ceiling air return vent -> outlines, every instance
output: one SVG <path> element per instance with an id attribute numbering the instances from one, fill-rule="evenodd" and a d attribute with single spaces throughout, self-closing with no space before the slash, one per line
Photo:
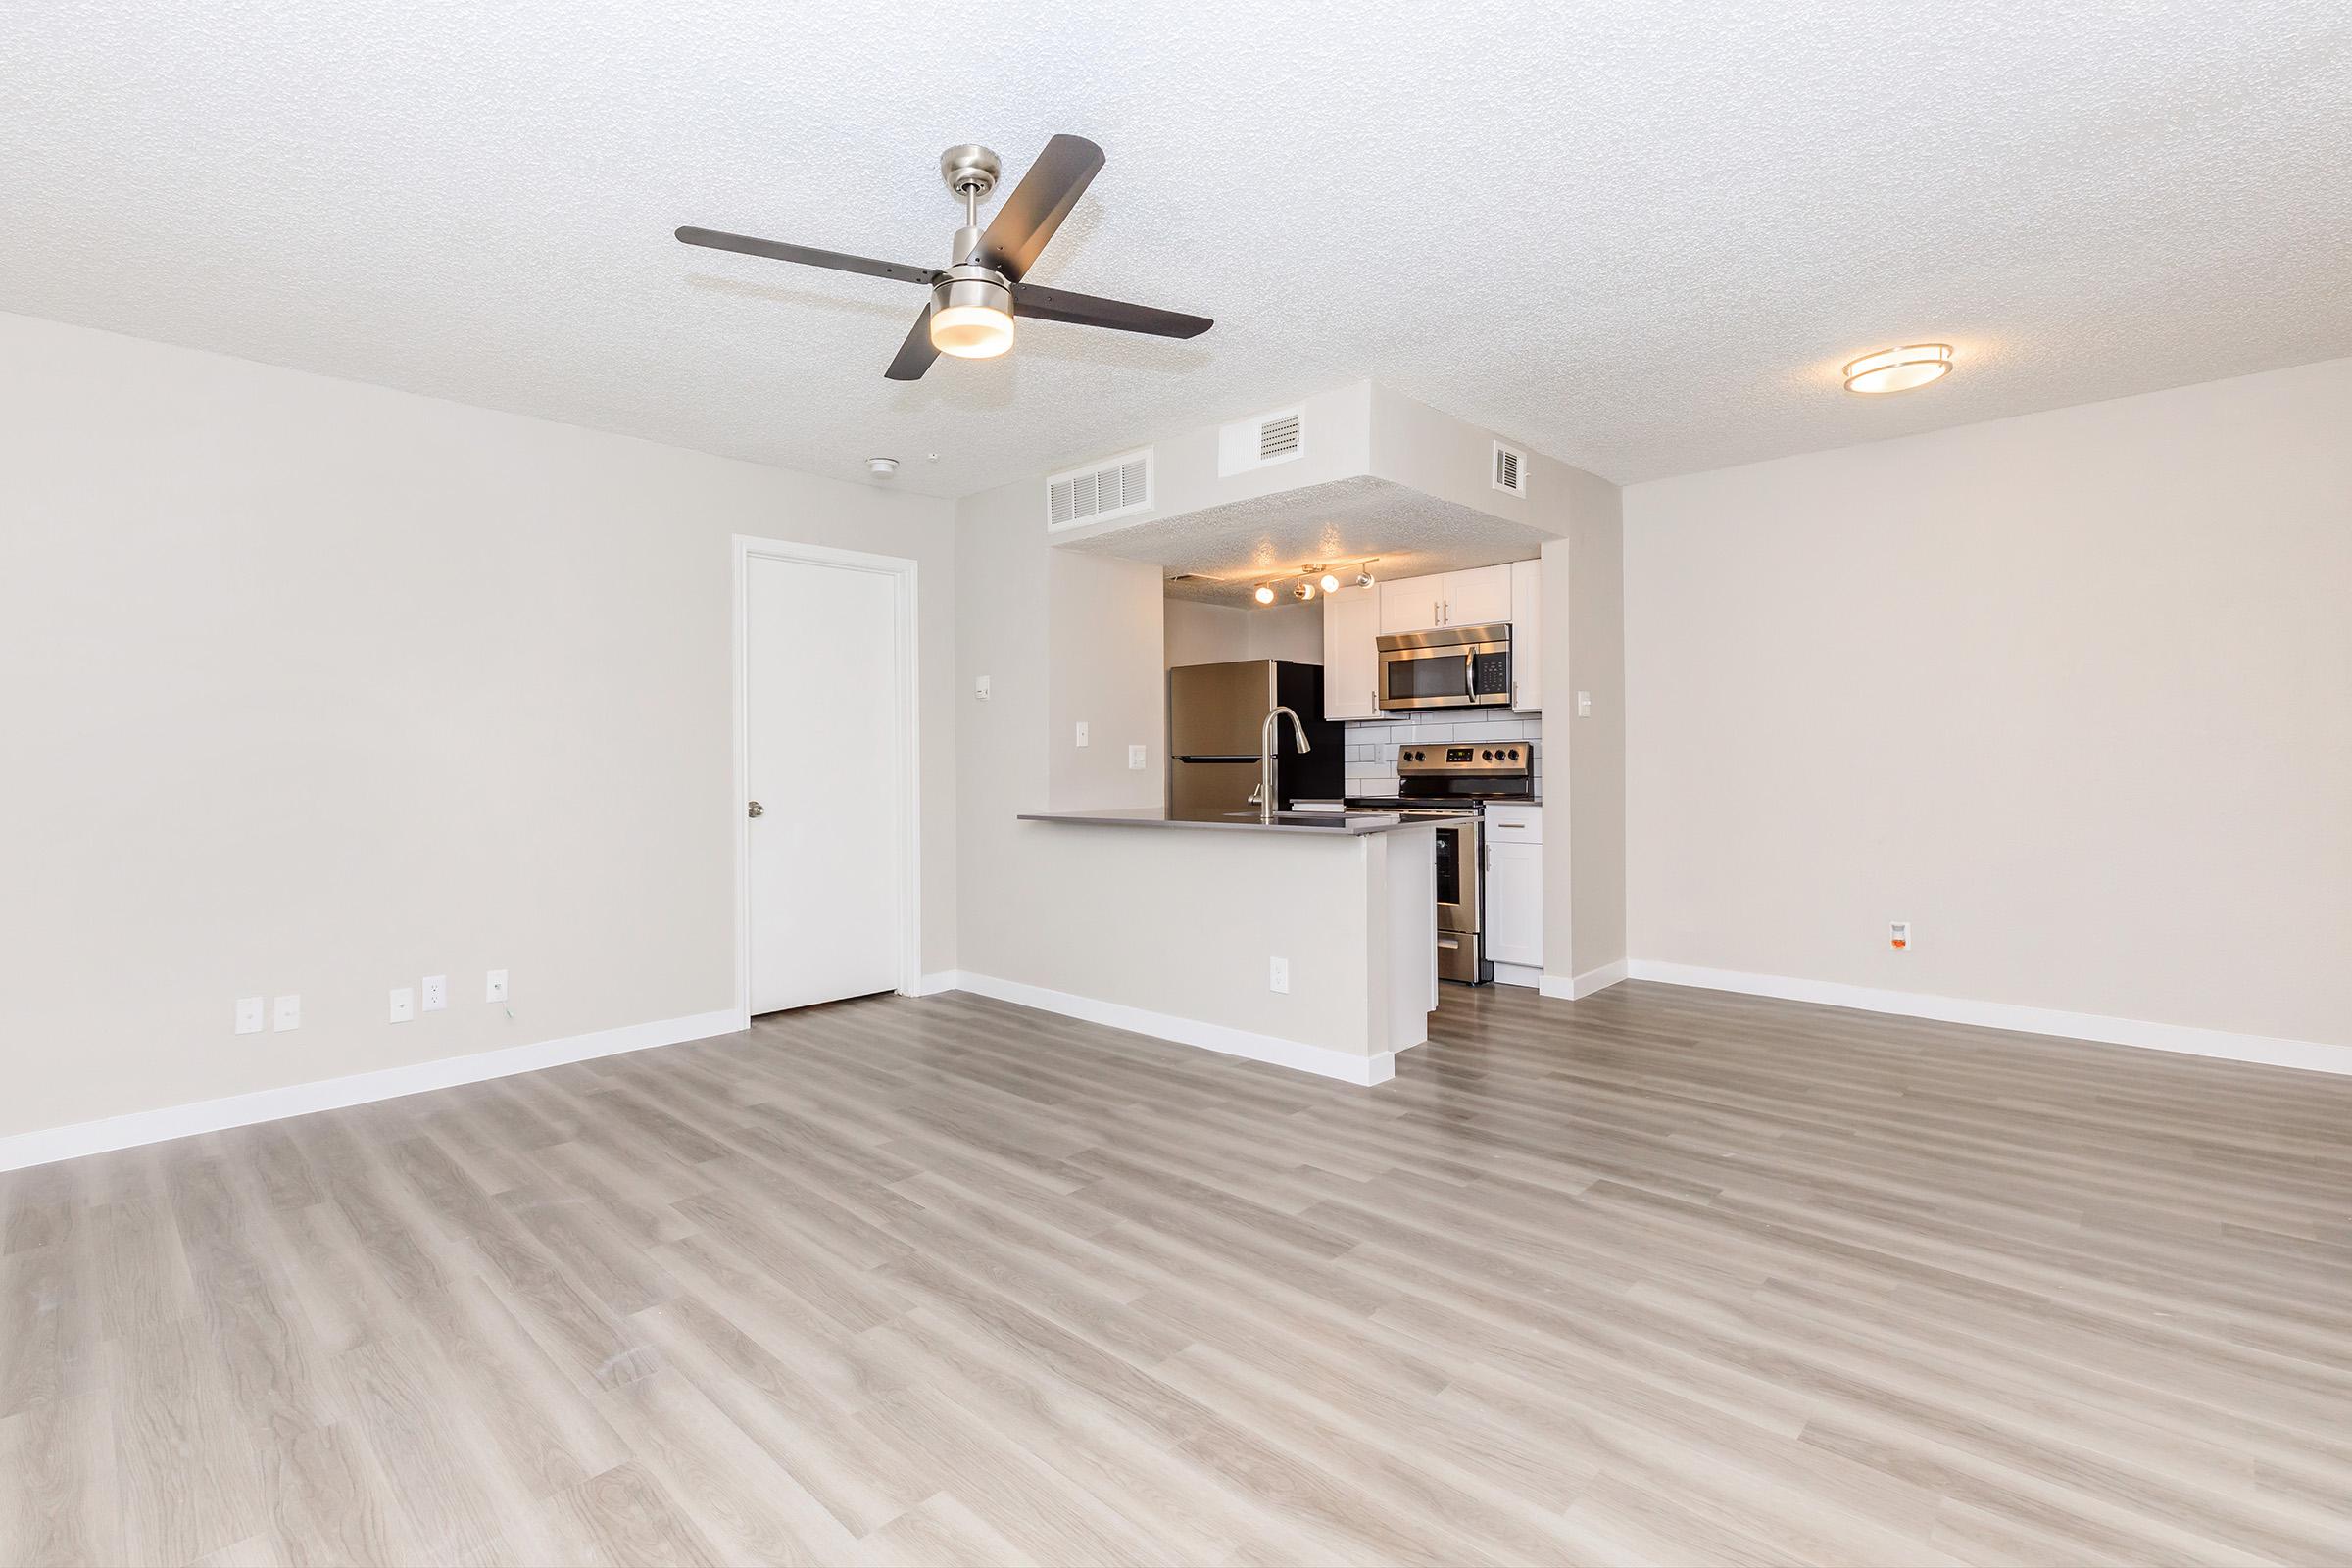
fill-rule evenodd
<path id="1" fill-rule="evenodd" d="M 1152 505 L 1152 451 L 1148 448 L 1090 466 L 1054 475 L 1048 479 L 1048 532 L 1092 525 L 1149 510 Z"/>
<path id="2" fill-rule="evenodd" d="M 1218 475 L 1226 476 L 1290 461 L 1303 455 L 1304 435 L 1303 411 L 1298 407 L 1270 413 L 1220 427 Z"/>
<path id="3" fill-rule="evenodd" d="M 1527 458 L 1524 452 L 1495 441 L 1493 446 L 1492 487 L 1520 497 L 1527 494 Z"/>

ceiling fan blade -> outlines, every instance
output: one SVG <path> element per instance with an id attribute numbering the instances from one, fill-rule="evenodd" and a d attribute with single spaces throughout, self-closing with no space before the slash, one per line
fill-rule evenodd
<path id="1" fill-rule="evenodd" d="M 894 360 L 885 371 L 886 378 L 903 381 L 919 381 L 940 354 L 930 336 L 932 305 L 926 304 Z"/>
<path id="2" fill-rule="evenodd" d="M 981 238 L 972 260 L 1015 281 L 1029 270 L 1105 161 L 1101 147 L 1082 137 L 1055 134 L 998 212 Z"/>
<path id="3" fill-rule="evenodd" d="M 937 270 L 894 263 L 859 256 L 696 227 L 689 226 L 677 228 L 674 237 L 686 244 L 927 285 L 936 282 L 941 274 Z"/>
<path id="4" fill-rule="evenodd" d="M 1209 318 L 1073 292 L 1024 284 L 1014 285 L 1015 316 L 1182 339 L 1196 337 L 1214 325 Z"/>

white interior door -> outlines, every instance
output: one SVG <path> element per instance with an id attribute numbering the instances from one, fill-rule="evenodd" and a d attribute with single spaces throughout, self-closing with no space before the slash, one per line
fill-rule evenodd
<path id="1" fill-rule="evenodd" d="M 751 554 L 745 564 L 746 780 L 759 811 L 746 823 L 751 1011 L 755 1014 L 899 988 L 903 976 L 907 760 L 911 714 L 902 710 L 901 633 L 903 577 L 890 572 Z"/>

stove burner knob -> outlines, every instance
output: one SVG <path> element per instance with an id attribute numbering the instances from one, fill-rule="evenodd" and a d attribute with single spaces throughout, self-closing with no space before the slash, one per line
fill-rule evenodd
<path id="1" fill-rule="evenodd" d="M 1482 760 L 1491 761 L 1494 758 L 1492 749 L 1482 750 L 1481 755 Z"/>

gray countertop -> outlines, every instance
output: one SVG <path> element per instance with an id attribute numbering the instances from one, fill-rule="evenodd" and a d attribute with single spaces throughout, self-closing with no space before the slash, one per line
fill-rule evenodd
<path id="1" fill-rule="evenodd" d="M 1461 817 L 1407 816 L 1393 812 L 1365 811 L 1290 811 L 1278 813 L 1272 822 L 1262 821 L 1254 809 L 1244 813 L 1176 813 L 1159 807 L 1086 811 L 1019 813 L 1020 820 L 1072 824 L 1165 829 L 1201 829 L 1302 834 L 1326 837 L 1349 837 L 1427 826 Z"/>

